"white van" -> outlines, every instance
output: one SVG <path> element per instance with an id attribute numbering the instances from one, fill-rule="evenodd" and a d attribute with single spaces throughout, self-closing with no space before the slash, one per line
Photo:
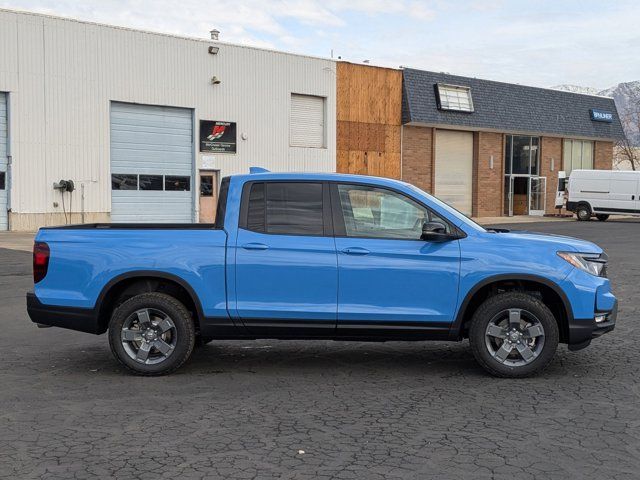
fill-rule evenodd
<path id="1" fill-rule="evenodd" d="M 595 215 L 598 220 L 605 221 L 613 214 L 624 215 L 640 215 L 640 171 L 574 170 L 570 174 L 568 185 L 567 210 L 575 212 L 578 220 L 585 221 Z"/>

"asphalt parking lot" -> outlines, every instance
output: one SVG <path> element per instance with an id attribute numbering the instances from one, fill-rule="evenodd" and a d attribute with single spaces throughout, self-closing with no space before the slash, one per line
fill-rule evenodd
<path id="1" fill-rule="evenodd" d="M 571 353 L 562 345 L 553 363 L 541 376 L 522 380 L 495 379 L 486 375 L 473 359 L 467 343 L 400 343 L 298 342 L 270 341 L 213 343 L 196 351 L 191 361 L 171 377 L 141 378 L 129 375 L 112 358 L 106 338 L 57 329 L 38 329 L 27 319 L 23 294 L 32 287 L 29 252 L 0 247 L 0 478 L 140 478 L 315 478 L 358 479 L 399 478 L 637 479 L 640 468 L 640 377 L 638 363 L 640 292 L 640 220 L 585 223 L 572 221 L 520 225 L 515 228 L 571 235 L 595 241 L 606 249 L 610 258 L 609 274 L 620 303 L 617 330 L 595 341 L 587 350 Z"/>

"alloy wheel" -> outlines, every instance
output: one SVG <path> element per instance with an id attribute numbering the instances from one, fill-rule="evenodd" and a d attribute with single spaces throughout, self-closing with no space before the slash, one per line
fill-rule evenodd
<path id="1" fill-rule="evenodd" d="M 167 359 L 174 351 L 177 344 L 177 332 L 175 324 L 169 316 L 160 310 L 150 308 L 138 310 L 129 316 L 123 324 L 120 337 L 123 348 L 129 357 L 139 363 L 150 365 L 157 364 Z"/>
<path id="2" fill-rule="evenodd" d="M 544 328 L 536 316 L 527 310 L 512 308 L 500 312 L 489 321 L 485 333 L 485 344 L 492 357 L 501 364 L 516 367 L 531 364 L 540 354 L 544 346 L 545 336 Z"/>

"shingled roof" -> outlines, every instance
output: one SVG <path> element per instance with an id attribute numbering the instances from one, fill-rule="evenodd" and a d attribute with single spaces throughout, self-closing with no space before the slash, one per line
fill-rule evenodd
<path id="1" fill-rule="evenodd" d="M 509 132 L 556 135 L 566 137 L 584 137 L 616 140 L 623 137 L 623 131 L 613 98 L 593 96 L 459 76 L 411 69 L 403 69 L 403 123 L 443 126 L 455 126 Z M 439 83 L 470 87 L 475 111 L 470 113 L 440 110 L 437 107 L 434 85 Z M 613 114 L 613 121 L 609 123 L 592 121 L 590 117 L 590 109 L 604 110 Z"/>

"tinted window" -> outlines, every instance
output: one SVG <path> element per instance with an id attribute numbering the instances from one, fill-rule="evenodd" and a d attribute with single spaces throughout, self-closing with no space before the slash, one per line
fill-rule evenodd
<path id="1" fill-rule="evenodd" d="M 165 191 L 190 191 L 190 176 L 165 176 Z"/>
<path id="2" fill-rule="evenodd" d="M 263 183 L 252 184 L 249 198 L 249 202 L 247 224 L 247 229 L 258 232 L 265 232 L 265 208 L 264 187 Z"/>
<path id="3" fill-rule="evenodd" d="M 318 183 L 266 183 L 266 231 L 270 233 L 296 235 L 316 235 L 320 236 L 324 234 L 323 221 L 323 197 L 322 184 Z"/>
<path id="4" fill-rule="evenodd" d="M 408 197 L 390 190 L 358 185 L 338 185 L 339 197 L 345 225 L 345 232 L 348 237 L 366 237 L 416 240 L 421 238 L 423 224 L 428 221 L 435 221 L 443 223 L 448 230 L 448 223 Z"/>
<path id="5" fill-rule="evenodd" d="M 112 174 L 112 190 L 137 190 L 137 175 L 123 174 Z"/>
<path id="6" fill-rule="evenodd" d="M 139 190 L 163 190 L 163 179 L 162 175 L 139 175 Z"/>
<path id="7" fill-rule="evenodd" d="M 200 178 L 200 196 L 205 197 L 213 197 L 213 175 L 202 175 Z"/>
<path id="8" fill-rule="evenodd" d="M 6 173 L 4 172 L 0 172 L 0 190 L 5 190 L 6 188 Z"/>

